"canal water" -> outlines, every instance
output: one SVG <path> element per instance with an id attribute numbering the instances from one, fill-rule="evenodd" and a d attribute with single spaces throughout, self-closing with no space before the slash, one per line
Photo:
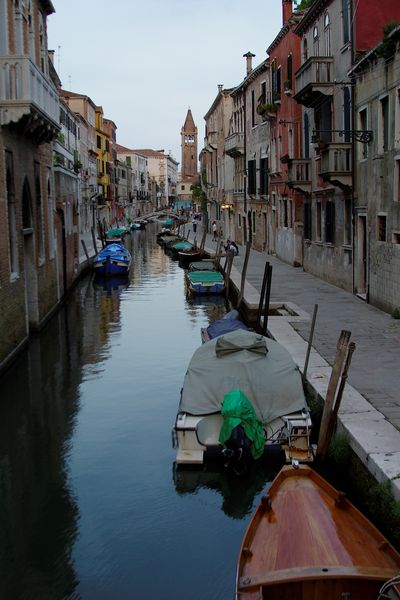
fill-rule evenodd
<path id="1" fill-rule="evenodd" d="M 224 314 L 226 307 L 220 298 L 191 301 L 185 294 L 184 271 L 157 246 L 154 227 L 131 235 L 134 264 L 129 282 L 116 282 L 112 286 L 94 281 L 91 275 L 81 281 L 66 304 L 0 381 L 0 598 L 8 600 L 113 599 L 137 599 L 212 600 L 233 598 L 237 555 L 245 528 L 266 484 L 276 472 L 259 468 L 244 481 L 217 470 L 176 470 L 171 436 L 184 374 L 192 353 L 200 344 L 200 328 Z"/>

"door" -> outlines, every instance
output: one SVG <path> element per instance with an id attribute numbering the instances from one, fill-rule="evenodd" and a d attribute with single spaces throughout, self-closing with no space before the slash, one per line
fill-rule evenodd
<path id="1" fill-rule="evenodd" d="M 357 264 L 358 268 L 357 287 L 357 294 L 366 299 L 368 283 L 367 258 L 367 219 L 366 215 L 358 215 L 358 221 L 357 234 L 358 238 L 357 249 L 358 259 Z"/>

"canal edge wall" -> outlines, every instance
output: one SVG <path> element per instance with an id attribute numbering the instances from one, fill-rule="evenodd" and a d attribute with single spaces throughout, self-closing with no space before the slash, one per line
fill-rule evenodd
<path id="1" fill-rule="evenodd" d="M 393 495 L 400 502 L 400 432 L 377 410 L 351 385 L 347 381 L 344 391 L 338 416 L 337 432 L 345 434 L 353 451 L 375 479 L 380 483 L 390 481 Z M 308 343 L 295 331 L 295 324 L 299 321 L 311 321 L 310 315 L 290 302 L 272 302 L 270 308 L 274 309 L 284 308 L 285 315 L 268 317 L 268 333 L 270 337 L 283 345 L 289 352 L 302 374 L 305 362 Z M 312 347 L 307 370 L 307 387 L 314 396 L 324 403 L 332 369 L 328 362 Z M 259 299 L 259 292 L 246 280 L 244 290 L 243 311 L 251 323 L 258 311 Z M 233 265 L 230 276 L 231 290 L 234 296 L 238 296 L 241 285 L 241 274 Z"/>

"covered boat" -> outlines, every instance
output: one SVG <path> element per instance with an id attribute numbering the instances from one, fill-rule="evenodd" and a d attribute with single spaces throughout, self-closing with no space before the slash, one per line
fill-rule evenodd
<path id="1" fill-rule="evenodd" d="M 117 243 L 113 243 L 107 245 L 104 249 L 99 252 L 93 260 L 93 265 L 95 274 L 102 277 L 106 276 L 125 275 L 129 273 L 131 262 L 131 254 L 124 245 Z"/>
<path id="2" fill-rule="evenodd" d="M 193 247 L 194 247 L 192 243 L 184 239 L 183 239 L 173 243 L 168 243 L 165 247 L 166 249 L 174 259 L 178 259 L 179 257 L 179 253 L 183 252 L 187 252 L 193 249 Z"/>
<path id="3" fill-rule="evenodd" d="M 239 329 L 248 331 L 249 329 L 245 323 L 240 318 L 239 312 L 234 309 L 225 314 L 224 317 L 213 322 L 206 328 L 201 328 L 201 338 L 203 343 L 222 335 Z"/>
<path id="4" fill-rule="evenodd" d="M 217 271 L 217 268 L 213 260 L 198 260 L 200 261 L 195 261 L 190 263 L 189 270 L 192 271 Z"/>
<path id="5" fill-rule="evenodd" d="M 301 465 L 296 468 L 287 466 L 282 469 L 269 488 L 252 518 L 245 534 L 239 554 L 236 581 L 236 600 L 290 599 L 305 600 L 325 600 L 354 599 L 367 600 L 400 599 L 400 555 L 374 526 L 339 492 L 308 466 Z"/>
<path id="6" fill-rule="evenodd" d="M 221 440 L 221 431 L 225 422 L 221 412 L 225 397 L 238 389 L 250 404 L 263 430 L 265 446 L 276 445 L 284 449 L 288 460 L 296 459 L 306 461 L 313 459 L 309 438 L 311 423 L 303 389 L 301 374 L 286 349 L 276 342 L 250 331 L 238 330 L 213 339 L 199 347 L 195 352 L 189 364 L 184 380 L 174 431 L 177 450 L 176 463 L 181 464 L 201 464 L 208 457 L 225 457 L 232 448 Z"/>
<path id="7" fill-rule="evenodd" d="M 223 275 L 218 271 L 210 271 L 189 271 L 186 276 L 189 291 L 194 294 L 222 294 L 225 290 L 225 283 Z"/>
<path id="8" fill-rule="evenodd" d="M 201 260 L 202 252 L 199 248 L 193 246 L 192 248 L 181 250 L 178 251 L 178 255 L 180 263 L 182 267 L 188 267 L 192 262 Z"/>

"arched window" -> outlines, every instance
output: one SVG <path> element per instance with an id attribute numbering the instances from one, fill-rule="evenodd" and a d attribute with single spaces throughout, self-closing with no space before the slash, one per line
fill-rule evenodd
<path id="1" fill-rule="evenodd" d="M 310 155 L 310 135 L 309 122 L 309 118 L 307 113 L 305 113 L 304 116 L 304 157 L 309 159 Z"/>
<path id="2" fill-rule="evenodd" d="M 319 39 L 318 28 L 316 25 L 313 30 L 313 52 L 314 56 L 319 56 Z"/>
<path id="3" fill-rule="evenodd" d="M 303 61 L 305 62 L 308 58 L 308 45 L 307 38 L 304 38 L 303 43 Z"/>
<path id="4" fill-rule="evenodd" d="M 348 87 L 343 87 L 343 126 L 345 131 L 344 140 L 346 143 L 351 141 L 350 135 L 351 123 L 351 101 L 350 92 Z"/>
<path id="5" fill-rule="evenodd" d="M 285 89 L 291 90 L 293 89 L 292 78 L 293 80 L 293 75 L 292 70 L 293 72 L 293 66 L 292 68 L 293 63 L 292 54 L 289 54 L 287 58 L 287 64 L 286 75 L 285 86 L 284 84 Z"/>
<path id="6" fill-rule="evenodd" d="M 39 163 L 35 162 L 34 164 L 35 184 L 35 196 L 36 228 L 36 240 L 38 252 L 38 256 L 40 260 L 44 260 L 44 236 L 43 219 L 42 198 L 40 176 L 40 167 Z"/>
<path id="7" fill-rule="evenodd" d="M 326 12 L 324 16 L 324 32 L 325 52 L 325 56 L 330 56 L 331 54 L 331 48 L 330 27 L 330 20 L 328 12 Z"/>

